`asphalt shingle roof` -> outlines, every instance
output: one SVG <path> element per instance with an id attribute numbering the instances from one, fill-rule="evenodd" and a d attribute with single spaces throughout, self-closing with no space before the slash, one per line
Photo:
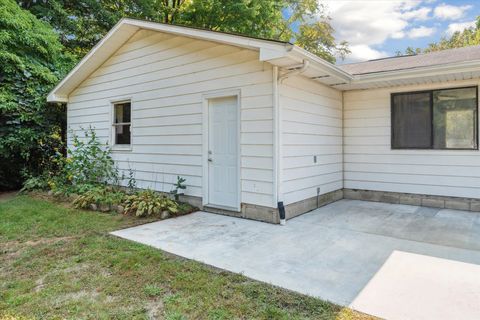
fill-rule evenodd
<path id="1" fill-rule="evenodd" d="M 353 75 L 357 75 L 409 69 L 459 62 L 476 60 L 480 60 L 480 46 L 470 46 L 461 48 L 451 49 L 429 53 L 415 55 L 392 57 L 350 64 L 338 65 L 339 68 Z"/>

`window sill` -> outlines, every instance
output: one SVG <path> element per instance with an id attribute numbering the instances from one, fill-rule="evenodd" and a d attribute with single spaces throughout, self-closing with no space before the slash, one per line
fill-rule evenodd
<path id="1" fill-rule="evenodd" d="M 130 145 L 124 145 L 126 146 L 120 145 L 113 145 L 111 148 L 112 151 L 132 151 L 132 146 Z"/>

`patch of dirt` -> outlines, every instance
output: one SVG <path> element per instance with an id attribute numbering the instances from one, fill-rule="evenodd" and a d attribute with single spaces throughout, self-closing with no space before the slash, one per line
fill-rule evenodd
<path id="1" fill-rule="evenodd" d="M 0 192 L 0 203 L 3 202 L 5 202 L 15 197 L 18 193 L 17 191 L 13 191 L 9 192 Z"/>
<path id="2" fill-rule="evenodd" d="M 54 305 L 59 305 L 67 301 L 76 301 L 82 299 L 86 299 L 90 301 L 96 301 L 99 294 L 97 291 L 94 290 L 90 291 L 82 290 L 80 291 L 67 293 L 61 296 L 60 296 L 55 300 Z"/>
<path id="3" fill-rule="evenodd" d="M 0 244 L 0 253 L 2 250 L 9 251 L 14 251 L 11 249 L 20 249 L 21 247 L 30 246 L 47 245 L 54 244 L 61 241 L 70 241 L 70 240 L 78 238 L 77 236 L 73 237 L 74 236 L 70 236 L 66 237 L 60 237 L 46 238 L 42 238 L 37 240 L 19 241 L 18 240 L 5 242 Z"/>
<path id="4" fill-rule="evenodd" d="M 40 292 L 45 286 L 45 284 L 44 283 L 47 276 L 48 275 L 43 275 L 42 277 L 38 278 L 35 282 L 34 292 Z"/>
<path id="5" fill-rule="evenodd" d="M 45 245 L 54 244 L 61 241 L 70 241 L 73 239 L 79 237 L 56 237 L 52 238 L 44 238 L 36 240 L 31 240 L 23 242 L 17 240 L 13 241 L 9 241 L 0 243 L 0 256 L 6 265 L 9 262 L 13 262 L 19 258 L 23 251 L 30 247 L 33 247 L 41 245 Z"/>
<path id="6" fill-rule="evenodd" d="M 39 292 L 46 286 L 45 281 L 48 276 L 53 276 L 60 273 L 77 273 L 90 267 L 89 266 L 88 264 L 79 264 L 74 266 L 63 269 L 55 269 L 50 271 L 42 276 L 36 280 L 34 290 L 35 292 Z"/>
<path id="7" fill-rule="evenodd" d="M 147 318 L 151 320 L 160 319 L 164 319 L 163 313 L 164 308 L 163 301 L 159 300 L 155 300 L 147 303 L 146 308 L 147 314 Z"/>

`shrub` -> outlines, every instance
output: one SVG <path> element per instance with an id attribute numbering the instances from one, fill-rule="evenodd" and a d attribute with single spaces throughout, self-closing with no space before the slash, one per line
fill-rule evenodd
<path id="1" fill-rule="evenodd" d="M 132 214 L 138 217 L 148 216 L 159 213 L 165 210 L 170 212 L 174 214 L 178 212 L 179 208 L 178 203 L 173 200 L 159 194 L 152 190 L 144 190 L 139 192 L 134 195 L 127 196 L 125 202 L 125 214 Z"/>
<path id="2" fill-rule="evenodd" d="M 70 68 L 74 62 L 71 57 L 63 53 L 63 47 L 59 40 L 58 35 L 48 23 L 41 21 L 27 11 L 21 9 L 14 0 L 1 0 L 0 5 L 0 154 L 0 191 L 18 188 L 31 175 L 39 175 L 44 171 L 49 159 L 61 145 L 61 137 L 63 132 L 65 109 L 64 105 L 58 104 L 47 104 L 46 97 L 48 93 Z"/>
<path id="3" fill-rule="evenodd" d="M 125 198 L 125 193 L 119 190 L 115 190 L 110 187 L 97 186 L 87 191 L 76 198 L 73 202 L 74 207 L 79 208 L 87 209 L 91 208 L 92 204 L 101 207 L 106 207 L 110 209 L 112 205 L 117 205 L 122 204 Z"/>
<path id="4" fill-rule="evenodd" d="M 65 161 L 64 172 L 67 176 L 68 182 L 74 185 L 92 185 L 112 183 L 113 184 L 118 183 L 118 171 L 111 156 L 111 150 L 107 143 L 103 144 L 98 139 L 95 131 L 91 127 L 83 132 L 86 139 L 80 139 L 77 135 L 73 134 L 73 148 L 68 148 L 68 156 Z"/>
<path id="5" fill-rule="evenodd" d="M 48 179 L 43 175 L 39 175 L 41 176 L 32 176 L 26 179 L 21 190 L 19 191 L 23 192 L 25 191 L 42 190 L 46 190 L 48 187 Z"/>
<path id="6" fill-rule="evenodd" d="M 68 156 L 66 157 L 59 153 L 50 161 L 58 168 L 56 173 L 49 173 L 48 185 L 55 195 L 61 195 L 82 194 L 92 191 L 89 196 L 96 194 L 103 188 L 104 190 L 108 184 L 113 185 L 118 184 L 118 171 L 111 156 L 111 151 L 109 146 L 100 142 L 94 130 L 91 128 L 84 130 L 84 138 L 82 139 L 72 133 L 73 147 L 68 149 Z"/>

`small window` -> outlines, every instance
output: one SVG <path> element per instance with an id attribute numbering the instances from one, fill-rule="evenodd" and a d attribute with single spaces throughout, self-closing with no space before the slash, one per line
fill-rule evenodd
<path id="1" fill-rule="evenodd" d="M 114 145 L 131 145 L 131 102 L 122 102 L 120 103 L 115 103 L 113 107 L 114 109 L 114 119 L 113 123 Z"/>
<path id="2" fill-rule="evenodd" d="M 477 87 L 469 87 L 470 88 L 447 89 L 418 92 L 392 94 L 392 148 L 397 149 L 478 149 L 477 134 Z"/>

